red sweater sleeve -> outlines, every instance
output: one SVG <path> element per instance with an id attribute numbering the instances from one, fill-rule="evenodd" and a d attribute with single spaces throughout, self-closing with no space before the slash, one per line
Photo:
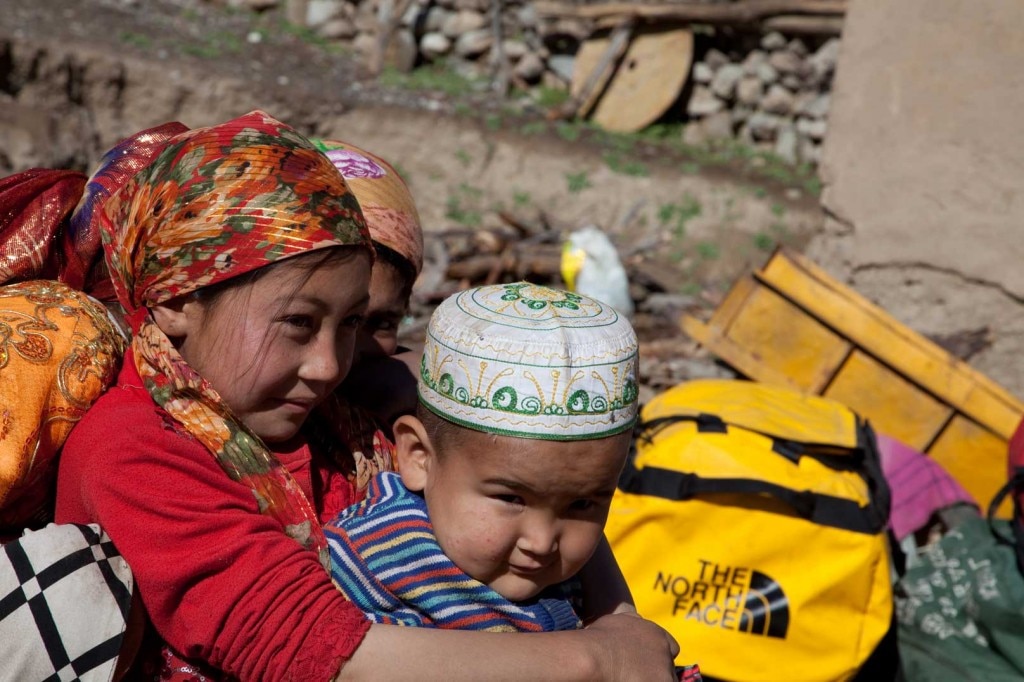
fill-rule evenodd
<path id="1" fill-rule="evenodd" d="M 247 487 L 230 480 L 203 445 L 178 432 L 142 389 L 119 386 L 105 393 L 74 429 L 63 450 L 58 477 L 57 522 L 100 523 L 132 568 L 141 597 L 158 632 L 172 647 L 187 657 L 199 659 L 242 680 L 329 680 L 360 643 L 369 625 L 363 614 L 339 592 L 313 554 L 285 536 L 276 520 L 258 513 L 254 497 Z"/>

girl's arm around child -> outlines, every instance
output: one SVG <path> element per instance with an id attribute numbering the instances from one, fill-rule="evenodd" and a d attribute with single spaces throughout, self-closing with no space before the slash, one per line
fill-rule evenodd
<path id="1" fill-rule="evenodd" d="M 613 680 L 644 682 L 662 680 L 676 680 L 672 660 L 679 651 L 675 641 L 660 627 L 635 615 L 617 614 L 600 618 L 584 630 L 522 634 L 426 629 L 373 624 L 361 645 L 335 678 L 336 682 L 390 678 L 457 681 L 500 680 Z"/>

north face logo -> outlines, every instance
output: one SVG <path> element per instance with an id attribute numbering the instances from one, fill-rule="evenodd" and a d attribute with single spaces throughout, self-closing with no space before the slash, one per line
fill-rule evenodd
<path id="1" fill-rule="evenodd" d="M 788 600 L 780 584 L 765 574 L 747 567 L 723 565 L 700 559 L 691 575 L 675 575 L 659 571 L 652 588 L 673 598 L 672 616 L 698 622 L 704 625 L 769 637 L 785 638 L 788 630 L 789 620 Z"/>

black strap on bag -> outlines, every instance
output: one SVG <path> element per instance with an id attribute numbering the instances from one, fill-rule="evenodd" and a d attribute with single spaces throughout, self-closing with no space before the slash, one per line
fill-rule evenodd
<path id="1" fill-rule="evenodd" d="M 1016 468 L 1013 474 L 994 496 L 987 509 L 987 519 L 990 530 L 998 542 L 1014 547 L 1017 558 L 1018 569 L 1024 574 L 1024 525 L 1021 521 L 1022 517 L 1022 512 L 1019 501 L 1015 495 L 1013 499 L 1014 514 L 1011 526 L 1013 532 L 1012 536 L 1004 534 L 997 526 L 995 516 L 999 508 L 1007 496 L 1024 489 L 1024 468 Z"/>
<path id="2" fill-rule="evenodd" d="M 625 492 L 682 501 L 704 494 L 737 494 L 768 495 L 786 504 L 801 518 L 822 525 L 873 535 L 883 531 L 888 522 L 890 499 L 888 487 L 883 477 L 869 424 L 860 423 L 858 439 L 864 451 L 844 458 L 848 464 L 838 468 L 855 471 L 865 479 L 871 494 L 869 503 L 862 507 L 855 501 L 808 491 L 799 491 L 766 481 L 746 478 L 706 478 L 696 474 L 655 467 L 646 467 L 640 470 L 635 467 L 635 449 L 631 452 L 619 481 L 619 488 Z M 685 421 L 695 422 L 700 433 L 726 433 L 728 428 L 742 428 L 778 441 L 773 435 L 727 424 L 715 415 L 700 414 L 663 417 L 638 425 L 638 439 L 650 442 L 657 433 L 674 423 Z M 804 444 L 793 441 L 783 441 L 788 453 L 782 455 L 792 459 L 790 455 L 814 457 L 826 465 L 838 458 L 832 454 L 818 455 Z M 779 447 L 772 447 L 778 453 Z"/>

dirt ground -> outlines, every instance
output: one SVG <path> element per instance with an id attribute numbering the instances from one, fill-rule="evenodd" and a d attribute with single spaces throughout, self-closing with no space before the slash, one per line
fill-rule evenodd
<path id="1" fill-rule="evenodd" d="M 377 152 L 397 165 L 412 188 L 428 235 L 503 227 L 502 213 L 561 234 L 594 223 L 612 236 L 634 272 L 649 285 L 638 294 L 660 293 L 657 308 L 641 305 L 636 324 L 653 358 L 698 361 L 662 373 L 661 383 L 719 371 L 684 338 L 675 321 L 684 310 L 708 314 L 738 275 L 761 263 L 778 243 L 800 248 L 820 229 L 824 219 L 817 202 L 815 178 L 741 149 L 697 153 L 649 136 L 610 136 L 585 125 L 551 123 L 529 99 L 500 100 L 481 83 L 468 83 L 442 74 L 430 82 L 389 74 L 379 81 L 368 77 L 351 55 L 285 23 L 277 10 L 259 14 L 190 1 L 56 0 L 5 0 L 0 17 L 0 174 L 37 166 L 89 168 L 113 142 L 144 128 L 175 119 L 192 126 L 212 124 L 260 107 L 311 135 L 341 138 Z"/>

